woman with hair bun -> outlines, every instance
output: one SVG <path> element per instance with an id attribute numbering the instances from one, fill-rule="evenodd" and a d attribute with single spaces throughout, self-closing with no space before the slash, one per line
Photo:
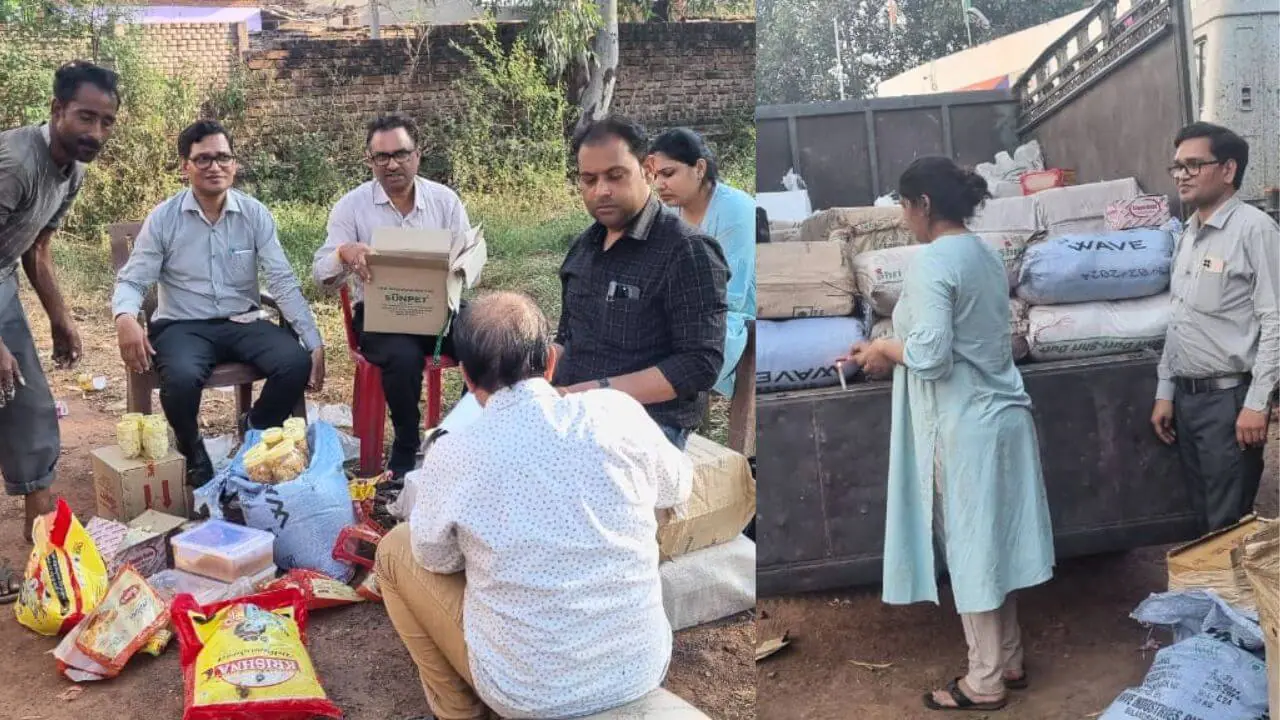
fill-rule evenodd
<path id="1" fill-rule="evenodd" d="M 726 338 L 723 365 L 714 391 L 726 396 L 733 395 L 736 368 L 747 343 L 746 321 L 755 319 L 756 305 L 755 266 L 756 206 L 751 196 L 720 181 L 715 157 L 698 134 L 688 128 L 677 128 L 660 134 L 651 144 L 648 164 L 655 177 L 655 188 L 664 204 L 679 209 L 682 219 L 717 240 L 723 251 L 730 270 L 727 292 Z"/>
<path id="2" fill-rule="evenodd" d="M 1013 591 L 1049 581 L 1054 565 L 1053 538 L 1030 399 L 1012 359 L 1008 305 L 1009 285 L 999 255 L 964 225 L 989 195 L 984 179 L 943 157 L 917 159 L 900 177 L 899 193 L 907 225 L 923 245 L 908 268 L 901 297 L 893 313 L 893 337 L 855 345 L 847 359 L 874 373 L 893 371 L 894 377 L 882 601 L 894 605 L 938 600 L 936 562 L 944 558 L 968 646 L 968 674 L 923 697 L 926 707 L 937 710 L 998 710 L 1007 704 L 1007 690 L 1028 686 Z"/>

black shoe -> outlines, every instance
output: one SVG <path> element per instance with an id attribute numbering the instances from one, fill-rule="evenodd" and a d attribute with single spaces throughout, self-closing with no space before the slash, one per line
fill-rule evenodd
<path id="1" fill-rule="evenodd" d="M 215 472 L 202 440 L 186 444 L 179 443 L 179 450 L 186 459 L 186 484 L 193 488 L 199 488 L 206 484 L 213 479 Z"/>

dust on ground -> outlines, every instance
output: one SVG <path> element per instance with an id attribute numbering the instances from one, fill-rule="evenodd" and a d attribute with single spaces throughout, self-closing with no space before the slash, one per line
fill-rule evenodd
<path id="1" fill-rule="evenodd" d="M 941 588 L 943 606 L 921 605 L 894 607 L 880 603 L 879 587 L 759 600 L 758 634 L 763 641 L 789 631 L 794 643 L 758 665 L 758 717 L 762 720 L 932 720 L 941 714 L 924 708 L 921 696 L 965 673 L 967 653 L 961 625 L 948 588 Z M 1166 633 L 1153 634 L 1128 616 L 1147 595 L 1168 589 L 1164 546 L 1117 554 L 1080 558 L 1058 563 L 1053 581 L 1018 594 L 1030 689 L 1014 692 L 1003 712 L 965 713 L 967 717 L 1016 720 L 1083 720 L 1097 717 L 1124 689 L 1141 683 L 1155 652 L 1144 648 L 1149 638 L 1167 642 Z M 1268 465 L 1256 509 L 1263 517 L 1275 517 L 1280 500 L 1277 473 L 1280 439 L 1273 424 L 1268 449 Z M 874 669 L 854 663 L 889 664 L 885 669 Z"/>
<path id="2" fill-rule="evenodd" d="M 0 717 L 9 720 L 80 720 L 87 718 L 166 720 L 182 717 L 183 687 L 176 640 L 160 658 L 136 655 L 119 677 L 108 681 L 82 684 L 83 692 L 71 701 L 57 697 L 75 685 L 58 673 L 51 652 L 57 640 L 36 635 L 15 622 L 12 606 L 0 606 L 0 661 L 5 681 L 0 684 Z M 307 644 L 326 691 L 350 720 L 394 720 L 427 714 L 428 710 L 412 661 L 395 633 L 381 605 L 363 604 L 312 613 Z M 48 370 L 53 395 L 68 402 L 69 415 L 61 420 L 62 452 L 55 492 L 65 498 L 83 521 L 95 513 L 90 451 L 114 443 L 115 422 L 124 411 L 125 381 L 112 327 L 102 312 L 78 310 L 85 357 L 75 371 Z M 665 686 L 718 720 L 750 720 L 755 717 L 754 618 L 749 612 L 717 623 L 677 633 L 670 671 Z M 0 560 L 22 569 L 30 548 L 21 537 L 22 500 L 3 496 L 0 500 Z M 208 438 L 233 428 L 234 394 L 210 389 L 204 395 L 201 420 Z M 308 399 L 324 402 L 350 402 L 351 379 L 344 358 L 332 363 L 324 392 Z M 110 382 L 107 391 L 86 395 L 74 386 L 76 373 L 104 374 Z M 37 310 L 31 320 L 49 370 L 47 323 Z M 39 303 L 26 302 L 29 310 Z"/>

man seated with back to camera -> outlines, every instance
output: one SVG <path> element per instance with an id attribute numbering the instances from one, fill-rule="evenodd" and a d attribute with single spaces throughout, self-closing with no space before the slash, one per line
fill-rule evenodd
<path id="1" fill-rule="evenodd" d="M 561 718 L 588 715 L 634 701 L 661 686 L 672 651 L 672 631 L 663 607 L 655 509 L 672 507 L 688 499 L 694 477 L 691 461 L 668 441 L 638 402 L 622 392 L 604 389 L 562 396 L 549 383 L 559 357 L 550 340 L 550 325 L 531 299 L 513 292 L 480 296 L 462 310 L 454 328 L 454 341 L 464 380 L 483 409 L 475 422 L 436 440 L 420 471 L 407 476 L 418 498 L 408 517 L 380 542 L 375 566 L 388 614 L 415 661 L 431 710 L 439 720 L 468 720 L 488 717 L 490 712 L 509 718 Z"/>

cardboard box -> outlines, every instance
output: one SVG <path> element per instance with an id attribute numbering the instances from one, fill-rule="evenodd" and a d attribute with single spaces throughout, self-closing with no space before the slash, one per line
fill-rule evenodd
<path id="1" fill-rule="evenodd" d="M 86 532 L 93 538 L 95 545 L 106 563 L 109 577 L 114 578 L 119 570 L 126 565 L 132 565 L 137 572 L 144 577 L 149 577 L 167 568 L 168 559 L 167 540 L 162 534 L 151 531 L 130 528 L 122 523 L 100 517 L 93 517 L 85 527 Z"/>
<path id="2" fill-rule="evenodd" d="M 1242 548 L 1242 566 L 1254 591 L 1259 618 L 1265 640 L 1265 653 L 1268 683 L 1269 713 L 1272 718 L 1280 718 L 1280 521 L 1260 519 L 1261 529 L 1244 540 Z"/>
<path id="3" fill-rule="evenodd" d="M 1019 180 L 1024 196 L 1029 196 L 1049 189 L 1074 185 L 1076 177 L 1075 171 L 1070 169 L 1047 169 L 1023 174 Z"/>
<path id="4" fill-rule="evenodd" d="M 97 501 L 97 514 L 102 517 L 126 523 L 153 508 L 171 515 L 186 517 L 189 512 L 189 493 L 185 485 L 185 458 L 175 450 L 161 460 L 151 461 L 144 458 L 128 459 L 117 445 L 92 451 L 95 494 Z"/>
<path id="5" fill-rule="evenodd" d="M 1231 605 L 1251 611 L 1256 607 L 1253 589 L 1241 565 L 1242 544 L 1245 538 L 1262 529 L 1262 523 L 1253 515 L 1248 515 L 1236 525 L 1209 534 L 1197 540 L 1170 550 L 1167 557 L 1170 590 L 1206 589 L 1214 591 Z"/>
<path id="6" fill-rule="evenodd" d="M 758 319 L 788 319 L 798 317 L 846 316 L 854 312 L 853 276 L 840 244 L 835 242 L 789 242 L 785 243 L 763 243 L 756 246 Z"/>
<path id="7" fill-rule="evenodd" d="M 458 309 L 463 289 L 472 287 L 478 280 L 487 258 L 487 251 L 481 230 L 477 227 L 464 234 L 443 230 L 386 227 L 375 229 L 372 243 L 374 251 L 367 260 L 373 279 L 365 285 L 364 326 L 365 331 L 438 336 L 445 327 L 449 311 Z"/>
<path id="8" fill-rule="evenodd" d="M 165 547 L 165 567 L 173 567 L 172 549 L 169 543 L 170 539 L 183 531 L 184 527 L 191 523 L 186 518 L 164 513 L 151 509 L 138 516 L 127 524 L 130 529 L 159 534 L 163 538 Z M 193 507 L 193 501 L 188 491 L 188 507 Z"/>
<path id="9" fill-rule="evenodd" d="M 689 500 L 676 511 L 661 510 L 658 537 L 661 556 L 664 560 L 731 541 L 738 537 L 754 515 L 756 508 L 756 488 L 747 457 L 694 433 L 689 439 L 686 452 L 694 464 L 695 476 Z"/>

